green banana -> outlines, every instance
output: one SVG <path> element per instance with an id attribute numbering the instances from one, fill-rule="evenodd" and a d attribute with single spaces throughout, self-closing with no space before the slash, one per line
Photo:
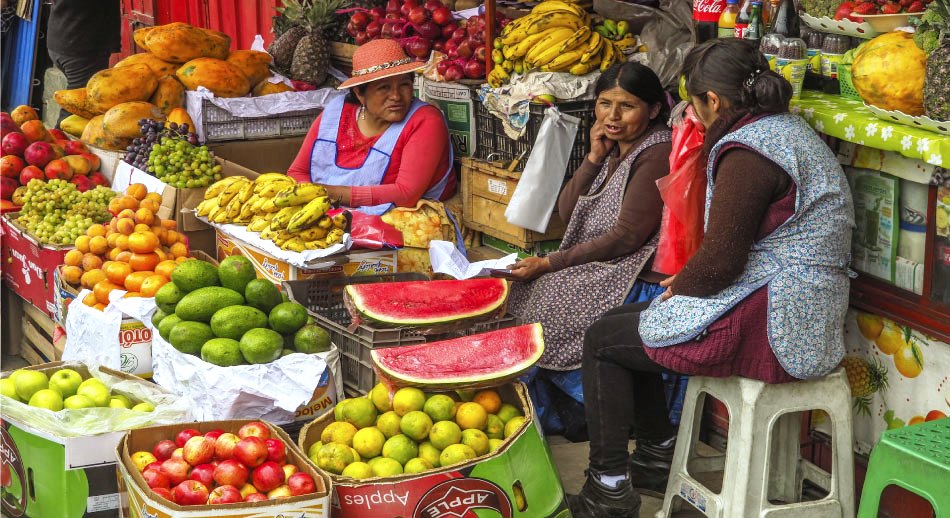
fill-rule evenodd
<path id="1" fill-rule="evenodd" d="M 618 22 L 616 26 L 617 30 L 617 36 L 622 37 L 628 33 L 630 28 L 629 22 L 623 20 Z"/>
<path id="2" fill-rule="evenodd" d="M 612 37 L 608 29 L 602 25 L 599 25 L 594 28 L 594 31 L 598 33 L 602 36 L 607 38 L 611 38 Z"/>
<path id="3" fill-rule="evenodd" d="M 609 19 L 605 19 L 602 25 L 607 29 L 611 36 L 618 34 L 618 28 L 617 23 L 613 20 Z"/>

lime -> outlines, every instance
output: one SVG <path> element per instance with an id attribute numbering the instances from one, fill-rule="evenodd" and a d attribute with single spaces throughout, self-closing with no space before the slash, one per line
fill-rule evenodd
<path id="1" fill-rule="evenodd" d="M 405 435 L 399 434 L 389 439 L 384 443 L 382 451 L 383 456 L 389 458 L 393 459 L 403 465 L 411 459 L 418 456 L 418 448 L 415 442 Z"/>
<path id="2" fill-rule="evenodd" d="M 454 419 L 455 415 L 455 401 L 449 396 L 442 394 L 437 394 L 430 397 L 424 404 L 423 411 L 430 416 L 433 421 L 444 421 Z"/>

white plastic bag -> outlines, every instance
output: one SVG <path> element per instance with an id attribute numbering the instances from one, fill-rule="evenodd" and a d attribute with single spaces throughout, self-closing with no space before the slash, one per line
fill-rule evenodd
<path id="1" fill-rule="evenodd" d="M 121 350 L 119 342 L 119 332 L 123 317 L 122 311 L 112 302 L 102 311 L 85 305 L 81 302 L 91 292 L 83 289 L 70 305 L 65 324 L 66 338 L 62 361 L 78 361 L 94 365 L 100 365 L 121 371 Z M 118 291 L 115 296 L 120 297 L 126 292 Z"/>
<path id="2" fill-rule="evenodd" d="M 544 118 L 523 172 L 505 212 L 505 217 L 509 223 L 538 232 L 545 232 L 563 182 L 579 123 L 579 118 L 563 114 L 554 106 L 545 111 Z"/>

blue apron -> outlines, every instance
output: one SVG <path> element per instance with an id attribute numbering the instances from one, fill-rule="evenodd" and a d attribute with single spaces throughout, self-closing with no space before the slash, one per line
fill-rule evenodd
<path id="1" fill-rule="evenodd" d="M 379 137 L 361 166 L 353 169 L 337 166 L 337 142 L 344 103 L 344 97 L 340 96 L 329 103 L 323 112 L 319 129 L 319 137 L 314 143 L 311 154 L 310 176 L 313 183 L 338 186 L 371 186 L 380 185 L 390 164 L 391 155 L 404 128 L 415 112 L 427 104 L 414 98 L 406 116 L 400 122 L 393 124 Z M 438 183 L 423 194 L 421 198 L 439 200 L 447 187 L 452 174 L 454 158 L 451 145 L 449 165 Z M 393 208 L 393 203 L 354 208 L 369 215 L 381 215 Z"/>

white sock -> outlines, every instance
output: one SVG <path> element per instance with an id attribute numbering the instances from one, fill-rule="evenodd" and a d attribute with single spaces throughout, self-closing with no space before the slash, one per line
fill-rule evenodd
<path id="1" fill-rule="evenodd" d="M 663 448 L 666 448 L 674 444 L 676 438 L 675 434 L 674 436 L 668 439 L 667 440 L 657 444 L 656 446 Z"/>
<path id="2" fill-rule="evenodd" d="M 627 481 L 627 475 L 613 475 L 599 474 L 598 477 L 599 481 L 606 486 L 615 489 L 620 486 L 621 483 Z"/>

